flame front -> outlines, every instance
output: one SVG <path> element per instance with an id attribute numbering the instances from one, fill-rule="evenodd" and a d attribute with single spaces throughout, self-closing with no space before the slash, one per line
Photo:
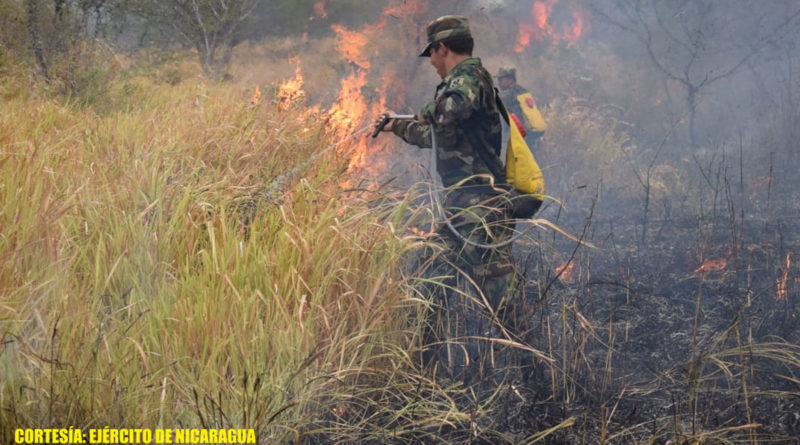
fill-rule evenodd
<path id="1" fill-rule="evenodd" d="M 396 78 L 396 73 L 387 67 L 382 67 L 381 86 L 373 90 L 378 100 L 366 100 L 363 93 L 368 85 L 367 77 L 371 74 L 373 53 L 377 51 L 378 46 L 370 43 L 380 40 L 379 33 L 384 32 L 390 17 L 402 20 L 392 25 L 400 27 L 406 25 L 413 27 L 417 26 L 409 18 L 424 12 L 427 8 L 421 0 L 407 1 L 387 6 L 382 12 L 380 19 L 374 24 L 367 25 L 357 30 L 351 30 L 339 25 L 333 25 L 332 29 L 337 35 L 336 47 L 342 59 L 352 64 L 352 72 L 342 80 L 338 100 L 331 109 L 330 121 L 341 136 L 356 131 L 358 126 L 367 124 L 371 117 L 376 116 L 387 109 L 387 100 L 386 93 L 389 87 Z M 367 138 L 361 138 L 352 152 L 348 171 L 362 170 L 367 166 L 369 149 Z M 372 159 L 369 166 L 374 172 L 385 168 L 382 162 Z"/>
<path id="2" fill-rule="evenodd" d="M 726 253 L 725 257 L 717 259 L 710 259 L 705 261 L 698 267 L 693 271 L 693 276 L 696 276 L 701 273 L 703 277 L 704 276 L 713 271 L 719 272 L 720 271 L 725 271 L 727 264 L 728 259 L 733 255 L 733 251 L 729 249 Z"/>
<path id="3" fill-rule="evenodd" d="M 280 83 L 278 90 L 277 97 L 278 102 L 281 109 L 288 109 L 294 104 L 301 104 L 305 102 L 306 95 L 304 89 L 304 82 L 301 70 L 299 59 L 294 58 L 289 61 L 296 64 L 295 74 L 294 78 L 288 79 Z"/>
<path id="4" fill-rule="evenodd" d="M 416 48 L 411 48 L 404 39 L 395 37 L 418 34 L 420 17 L 429 9 L 428 3 L 421 0 L 399 0 L 385 8 L 377 22 L 355 29 L 349 29 L 344 26 L 335 24 L 330 27 L 336 33 L 336 49 L 341 59 L 349 65 L 345 71 L 345 77 L 340 80 L 339 92 L 336 101 L 324 115 L 326 119 L 326 131 L 339 141 L 363 128 L 367 127 L 373 118 L 388 110 L 396 100 L 387 100 L 387 91 L 392 87 L 394 98 L 403 96 L 402 88 L 408 84 L 413 70 L 404 71 L 404 67 L 375 63 L 377 57 L 414 57 Z M 337 148 L 348 152 L 339 154 L 349 159 L 348 173 L 365 173 L 367 177 L 375 178 L 384 173 L 386 161 L 369 154 L 375 154 L 392 144 L 394 138 L 369 139 L 363 135 L 354 143 L 342 144 Z M 294 78 L 283 81 L 279 86 L 278 102 L 284 109 L 298 103 L 305 103 L 306 98 L 299 60 L 289 59 L 297 65 Z M 325 18 L 326 0 L 314 4 L 316 17 Z M 342 187 L 350 187 L 348 180 L 341 182 Z M 374 42 L 384 42 L 380 46 Z"/>
<path id="5" fill-rule="evenodd" d="M 371 64 L 369 58 L 363 51 L 369 41 L 371 36 L 385 23 L 385 20 L 381 20 L 378 25 L 373 25 L 369 26 L 362 31 L 352 31 L 340 25 L 332 25 L 332 28 L 337 35 L 337 48 L 342 58 L 366 70 L 370 70 Z"/>
<path id="6" fill-rule="evenodd" d="M 583 15 L 577 5 L 570 3 L 566 6 L 571 12 L 569 22 L 563 19 L 555 22 L 553 12 L 558 0 L 542 0 L 533 2 L 531 9 L 531 18 L 520 22 L 514 48 L 515 52 L 522 53 L 529 46 L 532 41 L 541 42 L 549 40 L 555 45 L 563 41 L 569 46 L 577 42 L 584 32 L 584 22 Z"/>

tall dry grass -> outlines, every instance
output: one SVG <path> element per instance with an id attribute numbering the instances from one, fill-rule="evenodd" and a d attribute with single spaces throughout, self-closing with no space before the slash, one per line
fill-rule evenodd
<path id="1" fill-rule="evenodd" d="M 267 98 L 258 105 L 250 104 L 250 90 L 189 80 L 172 85 L 143 77 L 117 80 L 101 111 L 31 91 L 21 94 L 5 82 L 0 120 L 0 360 L 0 440 L 8 442 L 15 427 L 174 427 L 189 426 L 255 428 L 262 441 L 332 434 L 337 417 L 347 415 L 342 401 L 372 400 L 383 385 L 404 385 L 434 393 L 440 389 L 414 372 L 410 349 L 415 333 L 408 328 L 407 314 L 417 302 L 397 264 L 419 241 L 402 234 L 409 218 L 407 205 L 386 205 L 344 192 L 337 186 L 348 163 L 346 147 L 329 150 L 271 196 L 264 195 L 278 177 L 334 143 L 325 131 L 324 115 L 300 109 L 282 110 Z M 427 426 L 451 422 L 453 408 L 434 399 L 412 400 L 393 398 L 399 438 L 424 411 L 441 413 L 425 420 Z M 410 402 L 418 409 L 414 415 L 403 414 Z M 20 77 L 16 86 L 27 89 L 30 85 Z M 353 431 L 370 421 L 352 422 Z"/>

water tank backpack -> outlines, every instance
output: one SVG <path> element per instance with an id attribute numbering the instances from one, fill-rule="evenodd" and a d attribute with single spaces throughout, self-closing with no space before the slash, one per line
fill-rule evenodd
<path id="1" fill-rule="evenodd" d="M 507 110 L 497 94 L 496 95 L 498 108 L 509 127 L 509 137 L 507 145 L 505 168 L 506 181 L 515 188 L 511 191 L 512 208 L 514 217 L 520 219 L 529 219 L 536 213 L 542 204 L 545 192 L 545 181 L 541 170 L 517 125 L 513 122 Z M 537 114 L 542 123 L 544 122 L 534 105 Z M 523 112 L 527 110 L 523 106 Z"/>
<path id="2" fill-rule="evenodd" d="M 544 132 L 547 128 L 547 125 L 542 116 L 537 106 L 535 101 L 530 93 L 526 92 L 526 93 L 521 94 L 516 97 L 529 128 L 538 133 Z"/>
<path id="3" fill-rule="evenodd" d="M 499 171 L 497 163 L 493 161 L 494 156 L 487 151 L 486 145 L 479 142 L 475 133 L 467 126 L 463 127 L 477 153 L 497 179 L 510 185 L 509 196 L 513 217 L 517 219 L 530 219 L 538 210 L 543 202 L 545 191 L 545 184 L 542 172 L 523 136 L 517 124 L 518 120 L 509 114 L 495 89 L 495 98 L 498 109 L 509 127 L 509 140 L 508 138 L 504 173 Z"/>

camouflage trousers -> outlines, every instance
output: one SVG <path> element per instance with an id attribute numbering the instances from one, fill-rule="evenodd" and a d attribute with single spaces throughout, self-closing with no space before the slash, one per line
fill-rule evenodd
<path id="1" fill-rule="evenodd" d="M 515 271 L 511 244 L 489 248 L 472 245 L 468 242 L 489 245 L 502 243 L 509 240 L 513 231 L 506 199 L 503 195 L 454 191 L 447 195 L 444 205 L 453 227 L 443 225 L 438 231 L 436 243 L 442 250 L 429 252 L 427 268 L 425 272 L 425 293 L 431 303 L 425 322 L 423 362 L 428 366 L 433 366 L 440 374 L 469 383 L 503 371 L 505 360 L 501 345 L 505 336 L 502 326 L 507 324 L 506 315 L 515 298 Z"/>

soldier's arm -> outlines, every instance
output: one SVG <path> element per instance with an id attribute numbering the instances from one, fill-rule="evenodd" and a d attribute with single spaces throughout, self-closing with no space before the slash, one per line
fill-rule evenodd
<path id="1" fill-rule="evenodd" d="M 393 133 L 400 137 L 407 143 L 423 148 L 431 148 L 431 139 L 430 135 L 431 127 L 429 124 L 415 120 L 394 120 L 391 129 Z M 437 138 L 437 144 L 439 141 L 438 136 Z"/>
<path id="2" fill-rule="evenodd" d="M 450 150 L 456 147 L 458 127 L 471 116 L 476 106 L 479 92 L 475 79 L 461 76 L 451 80 L 446 89 L 440 96 L 438 100 L 426 104 L 418 114 L 428 122 L 433 122 L 436 129 L 436 140 L 438 148 L 442 150 Z M 414 121 L 397 121 L 393 123 L 392 131 L 410 144 L 423 148 L 431 148 L 431 125 L 426 122 Z"/>
<path id="3" fill-rule="evenodd" d="M 417 120 L 409 121 L 395 121 L 392 127 L 392 131 L 408 143 L 423 148 L 431 148 L 431 133 L 432 127 L 429 123 Z M 437 112 L 430 117 L 435 123 L 437 148 L 441 150 L 449 150 L 454 148 L 456 144 L 457 138 L 456 130 L 457 126 L 457 122 L 450 118 L 446 118 Z"/>

